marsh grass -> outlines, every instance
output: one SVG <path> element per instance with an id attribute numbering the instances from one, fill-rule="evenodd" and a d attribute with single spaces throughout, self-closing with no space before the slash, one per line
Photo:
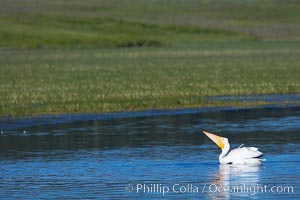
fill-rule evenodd
<path id="1" fill-rule="evenodd" d="M 184 107 L 219 106 L 247 106 L 264 104 L 264 102 L 241 103 L 237 102 L 209 102 L 204 98 L 208 96 L 227 95 L 299 93 L 300 89 L 299 75 L 300 71 L 300 49 L 287 42 L 281 42 L 281 49 L 274 48 L 274 42 L 266 42 L 263 49 L 259 48 L 261 44 L 257 42 L 257 48 L 252 41 L 247 51 L 239 49 L 237 44 L 227 49 L 217 41 L 210 49 L 162 48 L 100 49 L 55 51 L 51 50 L 36 51 L 13 51 L 5 55 L 5 59 L 1 59 L 0 80 L 0 115 L 22 115 L 72 113 L 88 113 L 129 110 L 154 109 L 162 109 Z"/>
<path id="2" fill-rule="evenodd" d="M 113 0 L 93 0 L 83 1 L 75 0 L 69 3 L 62 0 L 52 1 L 48 0 L 42 1 L 31 0 L 23 1 L 12 0 L 8 1 L 0 0 L 1 5 L 0 12 L 0 47 L 7 49 L 42 49 L 82 48 L 117 47 L 175 46 L 206 41 L 269 40 L 299 40 L 300 31 L 299 20 L 300 4 L 295 1 L 280 1 L 272 0 L 243 2 L 239 1 L 196 1 L 166 0 L 162 1 L 128 0 L 121 1 Z"/>
<path id="3" fill-rule="evenodd" d="M 264 104 L 260 101 L 252 103 L 207 101 L 207 96 L 300 93 L 300 47 L 299 36 L 300 4 L 295 1 L 266 0 L 262 1 L 244 1 L 232 0 L 228 1 L 134 0 L 75 0 L 71 2 L 62 0 L 51 1 L 47 0 L 42 1 L 32 0 L 21 1 L 13 0 L 8 1 L 0 0 L 0 116 L 18 116 L 42 114 L 85 113 L 149 109 L 160 109 L 209 106 L 252 106 Z"/>
<path id="4" fill-rule="evenodd" d="M 136 22 L 130 22 L 106 18 L 79 18 L 52 16 L 47 16 L 39 15 L 37 16 L 28 16 L 23 18 L 7 17 L 0 19 L 0 45 L 2 48 L 27 49 L 47 48 L 48 49 L 77 48 L 106 47 L 136 47 L 159 46 L 166 46 L 175 45 L 186 40 L 195 43 L 202 41 L 213 40 L 227 40 L 252 39 L 250 35 L 215 29 L 207 29 L 184 26 L 178 27 L 170 25 L 155 25 Z"/>
<path id="5" fill-rule="evenodd" d="M 222 1 L 214 0 L 210 1 L 187 0 L 154 0 L 150 1 L 146 0 L 86 0 L 88 1 L 74 0 L 71 2 L 60 0 L 53 1 L 47 0 L 40 1 L 34 0 L 19 1 L 17 0 L 0 0 L 1 5 L 0 10 L 0 38 L 12 35 L 11 42 L 20 43 L 19 37 L 25 36 L 22 41 L 23 46 L 30 48 L 43 47 L 43 43 L 47 48 L 60 45 L 50 45 L 52 40 L 55 44 L 60 44 L 64 47 L 69 46 L 75 46 L 74 41 L 79 40 L 79 46 L 90 46 L 109 45 L 114 46 L 122 32 L 126 39 L 119 38 L 122 41 L 146 39 L 141 36 L 142 35 L 149 37 L 149 30 L 153 31 L 151 37 L 161 42 L 170 37 L 170 33 L 182 35 L 186 38 L 188 38 L 182 31 L 176 32 L 180 29 L 186 32 L 186 28 L 200 31 L 205 39 L 215 39 L 215 33 L 218 33 L 218 39 L 228 39 L 228 33 L 244 39 L 250 36 L 258 39 L 277 40 L 289 40 L 300 39 L 300 30 L 299 21 L 300 5 L 298 1 L 271 0 L 255 1 L 242 1 L 238 0 Z M 65 44 L 57 38 L 61 36 L 66 40 Z M 117 37 L 116 41 L 110 41 L 109 36 Z M 12 44 L 3 43 L 8 47 L 12 47 Z M 171 44 L 177 43 L 171 37 Z M 202 37 L 195 37 L 197 42 Z M 165 30 L 165 26 L 169 26 L 169 30 Z M 38 41 L 32 41 L 34 37 Z M 103 38 L 109 42 L 103 42 Z M 79 39 L 83 36 L 83 40 Z"/>

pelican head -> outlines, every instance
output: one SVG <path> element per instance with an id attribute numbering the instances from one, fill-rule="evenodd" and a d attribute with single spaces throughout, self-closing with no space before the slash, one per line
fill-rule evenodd
<path id="1" fill-rule="evenodd" d="M 214 134 L 204 131 L 202 132 L 205 134 L 215 143 L 223 150 L 225 147 L 229 145 L 229 142 L 227 138 L 218 136 Z"/>

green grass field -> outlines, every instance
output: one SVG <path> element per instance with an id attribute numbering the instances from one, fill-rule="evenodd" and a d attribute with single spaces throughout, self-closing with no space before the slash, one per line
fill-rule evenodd
<path id="1" fill-rule="evenodd" d="M 115 0 L 106 1 L 100 0 L 81 1 L 77 0 L 70 2 L 61 0 L 51 1 L 28 0 L 20 2 L 15 0 L 7 1 L 0 0 L 1 5 L 0 12 L 0 116 L 24 116 L 41 114 L 84 113 L 153 109 L 212 106 L 254 106 L 266 102 L 254 102 L 248 103 L 207 101 L 205 97 L 224 95 L 277 94 L 300 93 L 300 28 L 299 23 L 300 4 L 296 1 L 266 0 L 262 1 L 199 1 L 159 0 L 155 1 Z"/>

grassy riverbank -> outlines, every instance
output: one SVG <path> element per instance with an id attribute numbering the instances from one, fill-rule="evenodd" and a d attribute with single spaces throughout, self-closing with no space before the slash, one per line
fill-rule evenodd
<path id="1" fill-rule="evenodd" d="M 0 75 L 1 106 L 0 113 L 4 115 L 27 115 L 51 113 L 69 113 L 96 112 L 160 108 L 194 107 L 216 105 L 222 106 L 222 102 L 207 102 L 203 97 L 221 95 L 269 94 L 286 93 L 300 93 L 300 87 L 299 75 L 300 71 L 300 51 L 296 44 L 287 42 L 267 42 L 263 44 L 250 42 L 247 50 L 242 50 L 245 43 L 230 44 L 231 48 L 225 43 L 217 43 L 213 45 L 210 43 L 209 47 L 189 48 L 146 48 L 87 50 L 70 50 L 62 51 L 42 50 L 2 52 Z M 226 105 L 235 105 L 239 102 L 227 102 Z"/>
<path id="2" fill-rule="evenodd" d="M 260 3 L 232 1 L 213 1 L 209 3 L 205 1 L 140 1 L 129 0 L 121 1 L 92 1 L 85 3 L 78 1 L 68 4 L 63 1 L 39 1 L 29 0 L 17 3 L 13 1 L 2 1 L 0 21 L 0 116 L 18 116 L 44 114 L 101 112 L 131 110 L 211 106 L 250 105 L 246 103 L 232 102 L 209 102 L 204 98 L 208 96 L 230 95 L 300 93 L 300 28 L 298 24 L 300 4 L 295 2 L 275 1 L 264 1 Z M 264 102 L 252 102 L 251 105 L 263 104 Z"/>

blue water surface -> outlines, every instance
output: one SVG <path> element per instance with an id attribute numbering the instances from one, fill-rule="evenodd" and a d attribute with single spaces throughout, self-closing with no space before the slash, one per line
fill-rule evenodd
<path id="1" fill-rule="evenodd" d="M 227 108 L 219 109 L 191 109 L 171 111 L 150 111 L 134 113 L 119 113 L 100 115 L 84 115 L 42 116 L 34 118 L 16 119 L 4 119 L 0 121 L 0 199 L 155 199 L 275 199 L 300 198 L 300 108 L 295 106 L 283 107 L 272 107 L 267 107 L 247 109 Z M 203 129 L 228 138 L 232 147 L 237 147 L 241 144 L 258 147 L 265 155 L 266 161 L 260 166 L 226 166 L 218 164 L 218 156 L 220 149 L 202 133 Z"/>

